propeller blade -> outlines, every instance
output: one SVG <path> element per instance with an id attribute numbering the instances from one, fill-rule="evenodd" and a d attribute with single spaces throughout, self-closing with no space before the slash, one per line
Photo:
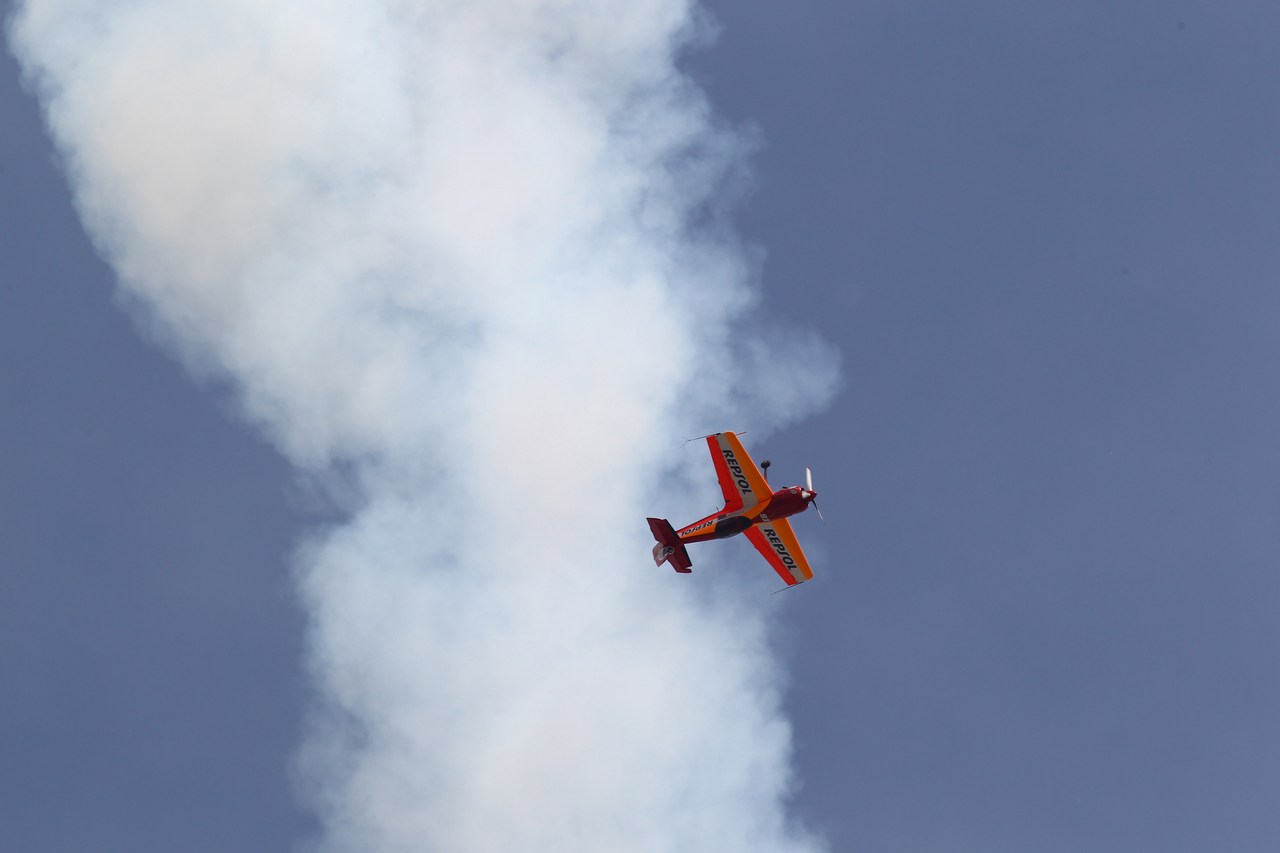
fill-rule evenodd
<path id="1" fill-rule="evenodd" d="M 811 469 L 806 465 L 806 476 L 807 490 L 811 492 L 814 491 L 813 486 L 812 476 Z"/>
<path id="2" fill-rule="evenodd" d="M 816 502 L 816 500 L 810 502 L 817 513 L 821 521 L 825 524 L 825 519 L 822 514 L 821 511 Z"/>

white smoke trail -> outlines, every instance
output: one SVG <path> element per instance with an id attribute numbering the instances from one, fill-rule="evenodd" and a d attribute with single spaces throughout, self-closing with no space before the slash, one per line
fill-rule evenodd
<path id="1" fill-rule="evenodd" d="M 11 23 L 10 42 L 41 97 L 87 230 L 116 270 L 130 307 L 196 371 L 232 382 L 247 414 L 302 471 L 351 470 L 360 494 L 349 522 L 314 537 L 299 557 L 299 586 L 310 615 L 310 665 L 321 697 L 299 760 L 307 798 L 322 816 L 325 847 L 338 850 L 807 850 L 818 845 L 787 818 L 790 731 L 780 711 L 781 674 L 769 647 L 762 602 L 734 597 L 728 573 L 701 585 L 652 567 L 644 514 L 694 511 L 714 499 L 703 468 L 695 497 L 658 485 L 680 436 L 732 426 L 760 432 L 820 405 L 836 382 L 830 352 L 803 335 L 778 348 L 741 346 L 752 266 L 724 229 L 719 207 L 741 164 L 742 139 L 717 128 L 701 94 L 676 70 L 676 56 L 700 30 L 698 10 L 682 0 L 602 4 L 569 0 L 220 0 L 26 0 Z"/>

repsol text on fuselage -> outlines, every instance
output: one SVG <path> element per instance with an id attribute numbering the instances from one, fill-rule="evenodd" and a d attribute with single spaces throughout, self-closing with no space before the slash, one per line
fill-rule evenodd
<path id="1" fill-rule="evenodd" d="M 693 534 L 714 524 L 717 519 L 710 519 L 696 525 L 691 526 L 684 531 L 685 535 Z"/>

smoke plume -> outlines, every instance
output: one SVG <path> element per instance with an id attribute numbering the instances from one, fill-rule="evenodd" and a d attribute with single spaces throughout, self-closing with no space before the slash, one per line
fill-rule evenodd
<path id="1" fill-rule="evenodd" d="M 834 358 L 821 342 L 796 332 L 768 345 L 751 323 L 753 261 L 726 226 L 725 207 L 742 183 L 746 136 L 723 127 L 676 61 L 708 28 L 690 0 L 637 0 L 614 4 L 554 0 L 26 0 L 10 22 L 10 41 L 42 103 L 88 234 L 117 273 L 125 306 L 199 377 L 233 388 L 241 410 L 306 476 L 348 483 L 345 520 L 314 533 L 299 550 L 296 573 L 309 620 L 308 666 L 318 695 L 300 746 L 297 773 L 303 798 L 321 817 L 324 850 L 811 850 L 819 845 L 790 819 L 790 729 L 781 711 L 782 672 L 769 644 L 767 598 L 737 579 L 769 572 L 765 564 L 720 565 L 712 548 L 695 555 L 704 572 L 685 578 L 653 567 L 644 515 L 702 514 L 717 496 L 708 459 L 679 450 L 681 437 L 736 427 L 759 435 L 820 405 L 835 385 Z"/>

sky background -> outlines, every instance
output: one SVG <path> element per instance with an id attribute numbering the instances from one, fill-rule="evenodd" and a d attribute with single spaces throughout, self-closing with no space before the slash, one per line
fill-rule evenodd
<path id="1" fill-rule="evenodd" d="M 761 313 L 814 326 L 842 351 L 845 390 L 829 410 L 749 448 L 788 483 L 812 465 L 827 524 L 807 515 L 795 523 L 819 579 L 772 600 L 792 678 L 788 701 L 802 786 L 793 808 L 839 851 L 1275 850 L 1280 841 L 1280 736 L 1277 397 L 1280 243 L 1280 12 L 1263 3 L 805 3 L 711 3 L 721 37 L 685 63 L 728 121 L 758 134 L 754 189 L 736 217 L 744 236 L 763 250 Z M 323 519 L 286 464 L 239 420 L 223 391 L 193 382 L 113 304 L 111 275 L 84 238 L 35 108 L 6 53 L 0 68 L 0 667 L 0 848 L 34 850 L 284 850 L 316 827 L 294 803 L 288 774 L 308 690 L 288 562 L 297 537 Z M 735 541 L 744 571 L 761 571 L 747 543 Z M 693 446 L 671 451 L 705 465 Z"/>

